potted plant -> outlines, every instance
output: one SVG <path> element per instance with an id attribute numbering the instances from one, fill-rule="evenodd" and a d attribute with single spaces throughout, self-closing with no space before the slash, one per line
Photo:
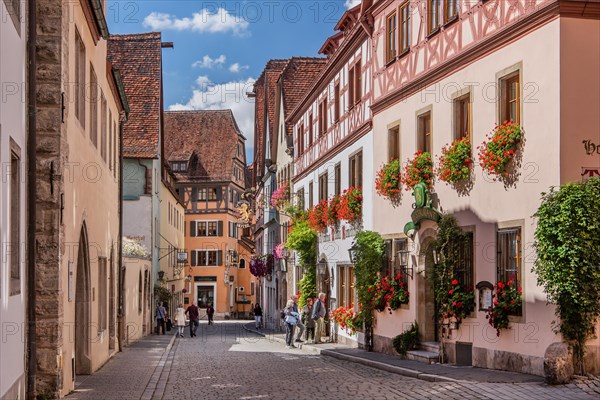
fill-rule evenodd
<path id="1" fill-rule="evenodd" d="M 501 329 L 507 329 L 509 326 L 509 315 L 520 315 L 522 308 L 522 290 L 516 283 L 513 276 L 507 283 L 498 282 L 495 287 L 495 291 L 493 303 L 493 308 L 486 314 L 486 318 L 490 324 L 495 328 L 499 337 Z"/>
<path id="2" fill-rule="evenodd" d="M 523 136 L 523 132 L 521 127 L 511 121 L 504 121 L 504 123 L 496 126 L 492 132 L 487 136 L 487 141 L 485 141 L 478 147 L 479 151 L 479 160 L 483 170 L 490 174 L 508 178 L 509 174 L 507 168 L 509 164 L 513 159 Z"/>
<path id="3" fill-rule="evenodd" d="M 423 152 L 419 150 L 415 154 L 412 160 L 409 159 L 405 168 L 405 172 L 403 177 L 403 181 L 406 186 L 406 190 L 412 190 L 417 183 L 425 183 L 430 188 L 432 188 L 434 175 L 432 158 L 430 152 Z"/>
<path id="4" fill-rule="evenodd" d="M 393 202 L 397 202 L 401 193 L 400 184 L 401 186 L 402 173 L 400 163 L 398 159 L 395 159 L 383 165 L 377 173 L 375 184 L 378 195 L 387 199 Z"/>
<path id="5" fill-rule="evenodd" d="M 437 171 L 437 175 L 440 180 L 452 184 L 469 179 L 473 165 L 473 162 L 471 154 L 471 144 L 468 137 L 463 137 L 442 148 L 442 154 L 439 158 L 439 167 Z"/>

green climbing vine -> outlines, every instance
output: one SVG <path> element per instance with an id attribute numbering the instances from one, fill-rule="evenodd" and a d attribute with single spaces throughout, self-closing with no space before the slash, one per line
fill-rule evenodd
<path id="1" fill-rule="evenodd" d="M 585 342 L 594 334 L 594 325 L 600 315 L 600 178 L 593 178 L 585 183 L 572 183 L 564 185 L 557 190 L 553 187 L 549 193 L 542 193 L 542 203 L 535 215 L 538 220 L 535 236 L 535 245 L 537 256 L 533 270 L 538 276 L 538 284 L 543 285 L 548 301 L 556 305 L 556 313 L 559 319 L 555 329 L 574 350 L 576 369 L 582 375 L 584 371 Z"/>
<path id="2" fill-rule="evenodd" d="M 318 241 L 317 233 L 314 229 L 310 228 L 305 218 L 298 218 L 294 223 L 288 235 L 288 239 L 285 246 L 289 249 L 298 253 L 300 263 L 304 268 L 304 275 L 299 284 L 299 288 L 301 293 L 298 305 L 303 306 L 306 302 L 308 297 L 316 297 L 316 268 Z"/>
<path id="3" fill-rule="evenodd" d="M 370 231 L 362 231 L 356 234 L 353 246 L 355 250 L 355 283 L 357 290 L 359 305 L 359 319 L 363 321 L 365 329 L 365 339 L 367 347 L 370 351 L 372 338 L 371 332 L 373 323 L 374 313 L 374 292 L 368 289 L 374 285 L 382 266 L 384 257 L 385 245 L 384 241 L 378 233 Z"/>

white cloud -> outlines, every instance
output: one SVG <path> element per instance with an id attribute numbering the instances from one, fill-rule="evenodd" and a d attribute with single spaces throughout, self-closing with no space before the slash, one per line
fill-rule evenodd
<path id="1" fill-rule="evenodd" d="M 157 31 L 171 30 L 182 31 L 192 31 L 202 33 L 226 33 L 231 32 L 235 35 L 242 36 L 248 33 L 249 23 L 242 18 L 231 14 L 225 8 L 219 8 L 215 10 L 202 9 L 200 12 L 193 13 L 191 17 L 178 18 L 175 16 L 167 13 L 153 12 L 144 18 L 143 25 Z"/>
<path id="2" fill-rule="evenodd" d="M 247 139 L 246 144 L 248 161 L 250 161 L 254 150 L 254 99 L 249 98 L 245 93 L 252 92 L 255 79 L 251 78 L 218 84 L 213 83 L 207 76 L 199 76 L 196 80 L 197 87 L 193 91 L 191 98 L 185 103 L 179 103 L 169 106 L 168 109 L 173 111 L 178 110 L 212 110 L 231 109 L 239 127 L 242 132 Z"/>
<path id="3" fill-rule="evenodd" d="M 345 0 L 345 7 L 349 9 L 352 8 L 361 3 L 361 0 Z"/>
<path id="4" fill-rule="evenodd" d="M 229 71 L 233 73 L 238 73 L 244 70 L 248 70 L 249 68 L 249 66 L 245 65 L 241 65 L 238 63 L 234 63 L 229 67 Z"/>
<path id="5" fill-rule="evenodd" d="M 197 61 L 192 64 L 192 67 L 204 68 L 209 69 L 222 66 L 225 62 L 226 61 L 226 57 L 225 55 L 221 55 L 218 57 L 213 59 L 209 55 L 205 55 L 202 59 L 202 60 Z"/>

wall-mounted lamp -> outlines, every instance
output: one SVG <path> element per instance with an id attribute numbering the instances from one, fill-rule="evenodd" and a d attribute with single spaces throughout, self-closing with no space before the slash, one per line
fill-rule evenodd
<path id="1" fill-rule="evenodd" d="M 358 249 L 357 250 L 356 244 L 353 244 L 348 250 L 349 255 L 349 259 L 352 264 L 354 264 L 356 261 L 356 253 Z"/>

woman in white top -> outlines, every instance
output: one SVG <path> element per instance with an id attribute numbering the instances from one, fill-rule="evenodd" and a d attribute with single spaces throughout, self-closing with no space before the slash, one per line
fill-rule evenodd
<path id="1" fill-rule="evenodd" d="M 185 313 L 185 309 L 183 308 L 182 304 L 179 304 L 179 305 L 175 312 L 175 319 L 176 325 L 178 329 L 177 335 L 180 337 L 183 337 L 184 330 L 186 323 Z"/>

